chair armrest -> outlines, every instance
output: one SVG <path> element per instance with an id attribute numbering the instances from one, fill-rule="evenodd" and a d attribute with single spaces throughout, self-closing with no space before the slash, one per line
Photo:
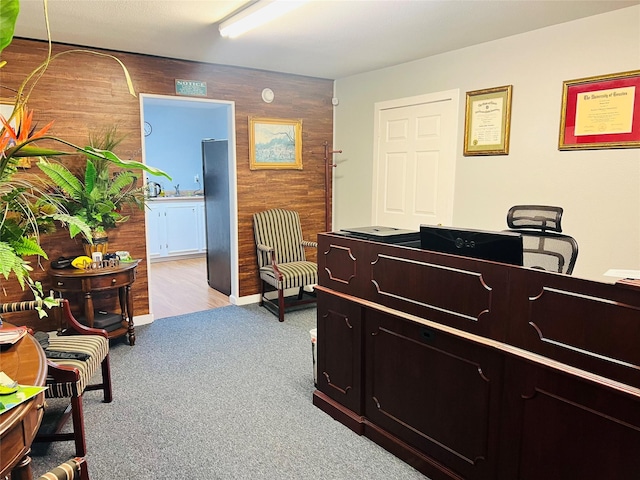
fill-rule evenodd
<path id="1" fill-rule="evenodd" d="M 273 252 L 274 250 L 274 248 L 273 247 L 262 244 L 257 244 L 257 248 L 259 251 L 266 252 Z"/>
<path id="2" fill-rule="evenodd" d="M 61 365 L 48 359 L 47 362 L 48 369 L 48 373 L 56 382 L 61 383 L 76 382 L 80 377 L 79 371 L 76 367 Z"/>
<path id="3" fill-rule="evenodd" d="M 102 336 L 108 339 L 108 332 L 103 329 L 92 328 L 79 323 L 72 314 L 68 300 L 64 299 L 60 299 L 60 306 L 62 310 L 63 317 L 67 324 L 68 328 L 65 334 L 96 335 Z"/>
<path id="4" fill-rule="evenodd" d="M 271 266 L 273 269 L 275 274 L 279 280 L 282 280 L 283 276 L 279 268 L 278 267 L 278 263 L 276 257 L 275 250 L 271 248 L 270 252 L 271 262 Z"/>
<path id="5" fill-rule="evenodd" d="M 317 248 L 318 245 L 317 242 L 311 241 L 306 241 L 304 240 L 300 243 L 305 247 L 312 247 Z"/>

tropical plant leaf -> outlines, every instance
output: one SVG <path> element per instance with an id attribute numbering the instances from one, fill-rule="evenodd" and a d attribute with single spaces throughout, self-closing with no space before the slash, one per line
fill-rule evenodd
<path id="1" fill-rule="evenodd" d="M 86 160 L 85 175 L 85 191 L 90 194 L 94 189 L 96 183 L 97 173 L 96 167 L 92 161 L 88 159 Z"/>
<path id="2" fill-rule="evenodd" d="M 19 12 L 19 0 L 0 0 L 0 52 L 2 52 L 12 41 L 14 33 L 16 20 Z"/>
<path id="3" fill-rule="evenodd" d="M 88 155 L 95 154 L 100 156 L 97 158 L 106 157 L 115 165 L 129 169 L 140 169 L 149 173 L 155 176 L 163 176 L 170 180 L 173 180 L 167 173 L 159 169 L 134 160 L 125 160 L 121 159 L 114 153 L 107 150 L 103 150 L 88 146 L 83 149 L 84 153 Z"/>
<path id="4" fill-rule="evenodd" d="M 84 220 L 78 217 L 73 215 L 56 213 L 51 215 L 51 218 L 60 222 L 66 225 L 69 229 L 71 238 L 75 237 L 77 234 L 81 233 L 86 239 L 91 239 L 91 229 Z"/>
<path id="5" fill-rule="evenodd" d="M 47 148 L 43 148 L 33 145 L 25 144 L 23 145 L 10 148 L 5 151 L 6 155 L 17 158 L 26 157 L 43 157 L 67 155 L 72 155 L 77 153 L 75 152 L 68 152 Z M 34 140 L 40 140 L 39 138 Z"/>
<path id="6" fill-rule="evenodd" d="M 29 277 L 29 272 L 32 268 L 18 255 L 17 255 L 13 247 L 5 242 L 0 242 L 0 272 L 6 280 L 13 273 L 18 281 L 23 290 L 25 286 L 25 279 Z"/>
<path id="7" fill-rule="evenodd" d="M 80 200 L 84 187 L 80 180 L 75 176 L 64 166 L 58 163 L 54 163 L 41 159 L 37 165 L 39 168 L 54 184 L 57 187 L 70 197 L 76 200 Z"/>
<path id="8" fill-rule="evenodd" d="M 123 189 L 133 186 L 137 182 L 138 176 L 130 172 L 119 172 L 113 179 L 111 184 L 107 192 L 107 195 L 111 196 L 119 194 Z"/>
<path id="9" fill-rule="evenodd" d="M 21 237 L 16 241 L 11 244 L 16 254 L 22 257 L 27 256 L 33 255 L 37 255 L 41 256 L 46 259 L 49 259 L 46 253 L 41 247 L 35 238 Z"/>

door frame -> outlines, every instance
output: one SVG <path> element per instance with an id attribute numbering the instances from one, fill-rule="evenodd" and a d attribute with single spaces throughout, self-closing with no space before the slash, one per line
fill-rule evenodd
<path id="1" fill-rule="evenodd" d="M 229 186 L 230 208 L 231 262 L 231 293 L 228 298 L 232 304 L 238 304 L 239 296 L 239 274 L 238 239 L 238 213 L 237 190 L 237 173 L 235 115 L 235 105 L 234 101 L 162 95 L 139 93 L 140 109 L 140 118 L 142 145 L 142 162 L 146 164 L 146 145 L 144 133 L 144 99 L 160 99 L 172 102 L 191 102 L 208 103 L 217 108 L 221 105 L 227 106 L 227 120 L 229 155 Z M 147 271 L 150 272 L 151 264 L 149 255 L 147 255 Z M 151 313 L 151 294 L 149 290 L 149 309 Z M 145 214 L 145 233 L 147 228 L 147 223 Z"/>
<path id="2" fill-rule="evenodd" d="M 372 201 L 371 224 L 376 225 L 378 213 L 377 211 L 378 199 L 378 181 L 379 159 L 380 145 L 379 147 L 380 121 L 380 115 L 382 111 L 397 108 L 409 107 L 427 103 L 446 102 L 451 102 L 454 114 L 452 128 L 454 134 L 450 140 L 449 145 L 453 154 L 453 183 L 449 205 L 449 209 L 445 215 L 446 218 L 444 224 L 451 225 L 453 221 L 453 206 L 455 194 L 455 172 L 457 161 L 457 151 L 459 132 L 459 114 L 460 92 L 459 88 L 449 90 L 378 102 L 374 103 L 374 135 L 372 185 Z"/>

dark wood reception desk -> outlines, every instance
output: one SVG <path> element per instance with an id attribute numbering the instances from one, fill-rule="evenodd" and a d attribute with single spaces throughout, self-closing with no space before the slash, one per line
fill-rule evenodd
<path id="1" fill-rule="evenodd" d="M 326 233 L 318 236 L 318 321 L 317 344 L 318 377 L 313 399 L 315 405 L 356 432 L 373 440 L 433 479 L 569 480 L 640 478 L 640 285 L 633 282 L 606 284 L 553 273 L 362 240 Z"/>

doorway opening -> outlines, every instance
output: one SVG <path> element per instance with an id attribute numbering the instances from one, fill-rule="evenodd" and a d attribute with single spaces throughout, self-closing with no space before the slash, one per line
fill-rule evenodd
<path id="1" fill-rule="evenodd" d="M 204 203 L 202 141 L 206 139 L 227 139 L 229 144 L 228 167 L 230 237 L 231 293 L 228 298 L 234 304 L 239 295 L 238 260 L 237 192 L 235 142 L 235 103 L 229 101 L 148 94 L 140 94 L 140 106 L 143 162 L 163 170 L 173 177 L 171 181 L 146 176 L 145 182 L 154 182 L 150 191 L 155 198 L 150 199 L 145 215 L 148 272 L 151 279 L 154 266 L 165 260 L 181 260 L 206 257 L 206 245 Z M 153 294 L 150 287 L 150 312 L 153 318 L 160 318 L 153 310 Z"/>

